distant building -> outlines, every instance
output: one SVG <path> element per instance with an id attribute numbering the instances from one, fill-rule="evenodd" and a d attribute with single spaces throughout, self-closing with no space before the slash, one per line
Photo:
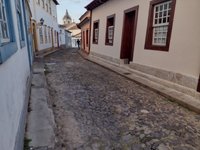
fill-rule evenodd
<path id="1" fill-rule="evenodd" d="M 65 47 L 65 40 L 66 42 L 65 38 L 65 33 L 66 35 L 65 31 L 66 33 L 65 26 L 63 25 L 59 25 L 59 30 L 60 28 L 59 35 L 59 43 L 60 47 Z"/>
<path id="2" fill-rule="evenodd" d="M 57 5 L 59 4 L 57 0 L 30 0 L 30 5 L 32 13 L 32 23 L 33 37 L 34 35 L 33 41 L 36 53 L 42 50 L 49 50 L 55 47 L 59 47 L 59 33 L 60 31 L 58 26 L 57 17 Z"/>
<path id="3" fill-rule="evenodd" d="M 71 32 L 67 30 L 65 30 L 65 40 L 66 48 L 71 48 L 72 46 L 72 41 Z"/>
<path id="4" fill-rule="evenodd" d="M 80 20 L 80 22 L 78 26 L 81 28 L 81 42 L 82 40 L 81 45 L 81 49 L 85 51 L 87 53 L 89 53 L 90 33 L 90 22 L 91 16 L 89 15 L 91 15 L 90 11 L 85 12 L 82 16 L 81 16 L 79 20 Z"/>
<path id="5" fill-rule="evenodd" d="M 118 65 L 122 65 L 125 63 L 128 68 L 137 72 L 137 74 L 157 84 L 161 84 L 179 92 L 186 93 L 191 96 L 200 99 L 199 93 L 200 89 L 200 22 L 199 18 L 200 10 L 197 6 L 200 6 L 200 0 L 195 0 L 191 1 L 185 0 L 138 0 L 140 1 L 132 0 L 93 0 L 90 4 L 86 6 L 87 10 L 92 11 L 91 23 L 90 54 L 97 57 L 100 57 L 108 62 L 109 61 Z M 187 11 L 189 7 L 191 9 Z"/>
<path id="6" fill-rule="evenodd" d="M 59 25 L 60 32 L 59 35 L 60 47 L 67 48 L 71 48 L 72 46 L 72 39 L 71 32 L 67 30 L 66 30 L 64 25 Z"/>
<path id="7" fill-rule="evenodd" d="M 63 24 L 66 24 L 64 25 L 72 23 L 72 19 L 68 12 L 68 10 L 66 10 L 66 13 L 63 18 Z"/>
<path id="8" fill-rule="evenodd" d="M 75 22 L 68 24 L 65 25 L 65 29 L 71 32 L 72 40 L 72 46 L 73 48 L 77 48 L 78 47 L 77 42 L 78 39 L 81 40 L 81 30 L 80 30 Z"/>
<path id="9" fill-rule="evenodd" d="M 27 0 L 1 0 L 0 3 L 0 17 L 1 23 L 0 38 L 0 150 L 22 150 L 23 148 L 25 125 L 29 95 L 31 75 L 32 61 L 33 59 L 31 41 L 31 31 L 30 20 L 31 14 Z"/>
<path id="10" fill-rule="evenodd" d="M 72 46 L 73 48 L 77 48 L 78 47 L 77 42 L 78 39 L 81 40 L 81 30 L 78 28 L 77 23 L 73 22 L 72 19 L 69 14 L 67 10 L 66 9 L 66 13 L 64 17 L 63 18 L 63 23 L 65 24 L 63 24 L 65 27 L 65 29 L 71 32 L 72 40 L 71 38 Z"/>

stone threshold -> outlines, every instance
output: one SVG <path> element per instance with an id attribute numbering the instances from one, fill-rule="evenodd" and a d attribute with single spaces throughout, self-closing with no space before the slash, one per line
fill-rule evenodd
<path id="1" fill-rule="evenodd" d="M 49 55 L 63 48 L 61 47 L 57 47 L 53 48 L 50 48 L 38 51 L 37 53 L 36 51 L 35 57 L 37 58 L 41 58 Z"/>
<path id="2" fill-rule="evenodd" d="M 79 54 L 86 59 L 108 69 L 121 75 L 135 82 L 151 89 L 166 97 L 170 100 L 179 104 L 186 108 L 195 112 L 200 113 L 200 105 L 199 94 L 196 94 L 199 96 L 195 96 L 195 97 L 180 91 L 174 89 L 169 86 L 165 86 L 168 85 L 166 81 L 157 78 L 157 80 L 161 80 L 157 82 L 156 83 L 156 79 L 151 75 L 149 75 L 139 71 L 137 71 L 128 67 L 127 65 L 123 65 L 117 64 L 99 57 L 93 55 L 89 55 L 89 56 L 81 51 L 79 51 Z M 154 78 L 154 80 L 149 80 L 152 78 Z M 161 84 L 165 82 L 167 84 Z"/>

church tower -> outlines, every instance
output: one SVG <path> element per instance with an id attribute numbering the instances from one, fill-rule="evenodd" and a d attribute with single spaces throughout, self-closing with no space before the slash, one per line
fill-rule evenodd
<path id="1" fill-rule="evenodd" d="M 72 19 L 68 12 L 68 10 L 66 10 L 66 13 L 64 17 L 63 18 L 63 23 L 64 25 L 72 23 Z"/>

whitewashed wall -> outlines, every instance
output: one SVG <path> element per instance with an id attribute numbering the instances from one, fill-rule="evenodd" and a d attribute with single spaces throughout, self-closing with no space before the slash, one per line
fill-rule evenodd
<path id="1" fill-rule="evenodd" d="M 56 4 L 52 1 L 51 2 L 52 13 L 50 16 L 50 13 L 46 11 L 47 10 L 42 7 L 42 1 L 40 5 L 37 4 L 37 0 L 30 0 L 30 5 L 33 17 L 32 15 L 32 19 L 35 20 L 36 20 L 37 23 L 39 23 L 41 18 L 45 19 L 44 20 L 44 25 L 49 26 L 52 28 L 53 28 L 53 35 L 54 43 L 54 47 L 57 47 L 57 43 L 55 39 L 55 36 L 54 31 L 58 32 L 59 34 L 59 29 L 57 19 L 57 8 Z M 52 47 L 52 42 L 48 42 L 46 44 L 43 36 L 44 43 L 42 44 L 40 43 L 39 28 L 40 28 L 38 25 L 37 31 L 38 47 L 39 50 L 47 49 Z M 43 34 L 45 37 L 44 32 L 44 27 L 43 30 Z M 47 33 L 47 38 L 48 36 L 48 31 Z M 45 4 L 46 4 L 46 0 L 45 0 Z"/>
<path id="2" fill-rule="evenodd" d="M 168 52 L 149 50 L 144 50 L 149 9 L 150 0 L 124 0 L 126 1 L 118 0 L 111 0 L 97 8 L 93 10 L 92 15 L 92 22 L 96 20 L 100 20 L 100 28 L 99 41 L 98 45 L 92 43 L 92 38 L 91 41 L 91 52 L 95 52 L 115 58 L 120 58 L 121 44 L 122 34 L 123 20 L 124 10 L 128 9 L 135 6 L 139 5 L 139 12 L 134 53 L 133 62 L 135 63 L 144 65 L 175 72 L 179 73 L 198 79 L 200 71 L 200 18 L 199 20 L 200 9 L 198 8 L 200 5 L 200 0 L 193 0 L 192 2 L 187 0 L 177 0 L 175 15 L 172 32 L 170 47 Z M 114 37 L 114 46 L 109 46 L 105 45 L 105 40 L 106 20 L 107 16 L 111 15 L 116 14 L 115 30 Z M 92 24 L 92 30 L 93 28 L 93 22 Z"/>
<path id="3" fill-rule="evenodd" d="M 20 124 L 20 118 L 22 115 L 23 108 L 25 101 L 25 95 L 27 91 L 26 83 L 29 76 L 30 76 L 30 72 L 27 46 L 21 49 L 18 36 L 19 34 L 18 32 L 16 11 L 15 6 L 15 1 L 10 0 L 12 1 L 11 2 L 12 9 L 10 10 L 12 13 L 15 26 L 14 26 L 16 38 L 17 38 L 18 49 L 16 53 L 11 56 L 7 61 L 2 64 L 0 64 L 0 150 L 12 150 L 14 149 L 17 136 L 18 129 Z"/>

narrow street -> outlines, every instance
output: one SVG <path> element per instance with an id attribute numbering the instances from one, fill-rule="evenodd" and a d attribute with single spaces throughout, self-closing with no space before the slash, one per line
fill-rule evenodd
<path id="1" fill-rule="evenodd" d="M 56 126 L 55 132 L 57 137 L 56 150 L 71 150 L 75 149 L 80 150 L 166 150 L 200 150 L 200 115 L 192 112 L 173 102 L 149 89 L 142 86 L 100 66 L 86 60 L 81 57 L 76 50 L 61 50 L 45 58 L 46 71 L 46 75 L 50 93 L 50 105 L 52 106 L 55 118 Z"/>

